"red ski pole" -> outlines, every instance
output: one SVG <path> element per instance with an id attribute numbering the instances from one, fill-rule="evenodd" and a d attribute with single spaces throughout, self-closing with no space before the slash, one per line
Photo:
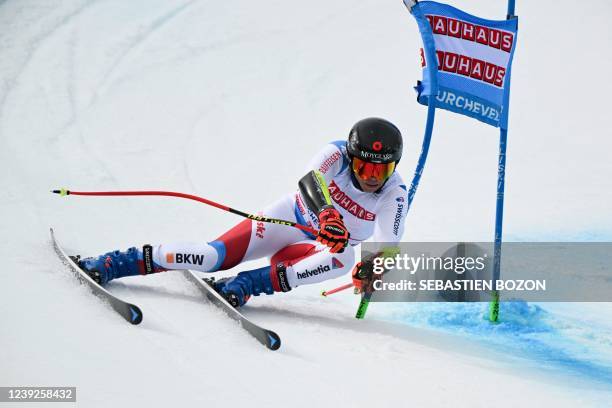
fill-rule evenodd
<path id="1" fill-rule="evenodd" d="M 325 297 L 332 294 L 342 291 L 349 288 L 353 287 L 353 283 L 349 283 L 338 287 L 337 288 L 322 292 L 321 295 Z"/>
<path id="2" fill-rule="evenodd" d="M 166 196 L 175 197 L 193 200 L 243 217 L 257 221 L 290 226 L 312 234 L 316 235 L 317 231 L 312 228 L 290 221 L 251 214 L 215 202 L 202 197 L 178 192 L 160 191 L 97 191 L 81 192 L 64 189 L 58 189 L 51 192 L 63 196 L 71 195 L 90 196 Z"/>

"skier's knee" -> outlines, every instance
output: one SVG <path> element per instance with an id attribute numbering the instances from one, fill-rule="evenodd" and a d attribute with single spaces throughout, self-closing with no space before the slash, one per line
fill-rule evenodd
<path id="1" fill-rule="evenodd" d="M 355 251 L 353 247 L 349 245 L 345 248 L 343 252 L 339 253 L 330 253 L 331 259 L 332 268 L 329 279 L 337 278 L 351 271 L 353 266 L 355 263 Z"/>

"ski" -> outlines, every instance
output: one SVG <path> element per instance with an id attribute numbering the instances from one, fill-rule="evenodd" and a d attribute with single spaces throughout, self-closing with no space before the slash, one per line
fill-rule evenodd
<path id="1" fill-rule="evenodd" d="M 280 348 L 281 342 L 280 338 L 275 332 L 263 328 L 252 322 L 235 308 L 213 288 L 211 284 L 212 280 L 199 278 L 192 270 L 184 270 L 185 277 L 197 286 L 209 301 L 222 310 L 231 318 L 239 322 L 246 331 L 261 343 L 271 350 L 276 350 Z"/>
<path id="2" fill-rule="evenodd" d="M 142 312 L 138 306 L 129 303 L 117 298 L 97 283 L 84 272 L 65 252 L 60 245 L 55 237 L 54 231 L 51 227 L 50 232 L 54 249 L 60 259 L 73 273 L 80 282 L 87 285 L 93 294 L 105 301 L 119 314 L 130 323 L 135 325 L 141 323 L 143 316 Z"/>

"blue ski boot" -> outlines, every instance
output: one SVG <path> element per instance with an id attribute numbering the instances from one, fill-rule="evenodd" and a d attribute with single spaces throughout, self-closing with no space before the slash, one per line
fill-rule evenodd
<path id="1" fill-rule="evenodd" d="M 282 262 L 277 265 L 270 266 L 248 271 L 241 272 L 237 275 L 233 277 L 221 279 L 213 283 L 213 287 L 234 307 L 241 307 L 248 301 L 251 295 L 258 296 L 262 293 L 270 295 L 280 291 L 286 292 L 291 290 L 287 281 L 286 271 L 286 267 Z"/>
<path id="2" fill-rule="evenodd" d="M 144 275 L 149 273 L 160 272 L 165 270 L 152 262 L 152 249 L 150 245 L 145 245 L 144 250 L 144 254 L 135 247 L 129 248 L 126 252 L 115 251 L 109 252 L 97 257 L 91 257 L 77 260 L 77 264 L 95 281 L 100 285 L 104 285 L 114 279 L 127 276 Z"/>

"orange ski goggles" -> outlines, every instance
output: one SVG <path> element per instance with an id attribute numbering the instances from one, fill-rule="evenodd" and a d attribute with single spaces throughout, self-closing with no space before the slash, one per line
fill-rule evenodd
<path id="1" fill-rule="evenodd" d="M 352 163 L 352 167 L 354 174 L 360 178 L 365 181 L 373 178 L 379 181 L 383 181 L 392 175 L 395 169 L 395 162 L 387 163 L 373 163 L 367 162 L 353 156 Z"/>

